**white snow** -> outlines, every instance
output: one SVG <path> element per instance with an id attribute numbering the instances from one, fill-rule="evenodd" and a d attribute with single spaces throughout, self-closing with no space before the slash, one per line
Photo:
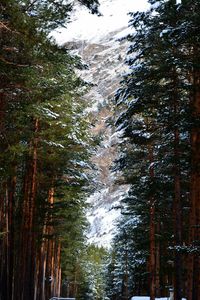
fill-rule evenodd
<path id="1" fill-rule="evenodd" d="M 42 111 L 49 117 L 55 119 L 57 119 L 59 116 L 60 115 L 56 113 L 47 108 L 43 107 L 42 106 L 41 111 Z"/>
<path id="2" fill-rule="evenodd" d="M 50 146 L 58 147 L 64 149 L 65 148 L 62 144 L 51 141 L 44 140 L 42 141 Z"/>
<path id="3" fill-rule="evenodd" d="M 154 9 L 157 9 L 160 5 L 160 3 L 159 2 L 155 2 L 154 5 L 153 3 L 151 7 Z"/>
<path id="4" fill-rule="evenodd" d="M 150 297 L 146 296 L 134 296 L 136 297 L 132 297 L 131 300 L 150 300 Z M 162 300 L 164 299 L 165 300 L 168 298 L 162 298 Z M 161 300 L 161 299 L 160 298 L 160 300 Z"/>
<path id="5" fill-rule="evenodd" d="M 160 33 L 160 37 L 162 37 L 162 36 L 170 31 L 170 29 L 166 29 L 162 30 L 162 32 Z"/>
<path id="6" fill-rule="evenodd" d="M 150 300 L 150 297 L 148 296 L 135 296 L 130 299 L 132 300 Z M 170 300 L 170 297 L 165 297 L 163 298 L 155 298 L 155 300 Z M 187 300 L 184 298 L 182 298 L 182 300 Z"/>
<path id="7" fill-rule="evenodd" d="M 65 43 L 66 41 L 79 40 L 93 41 L 94 42 L 100 38 L 108 33 L 127 26 L 129 17 L 127 14 L 132 11 L 133 12 L 138 10 L 142 11 L 148 9 L 149 5 L 146 0 L 100 0 L 100 11 L 102 14 L 102 16 L 98 16 L 90 13 L 87 8 L 78 6 L 75 11 L 72 17 L 72 22 L 68 24 L 67 28 L 63 28 L 53 33 L 53 37 L 55 37 L 58 43 L 61 44 Z"/>
<path id="8" fill-rule="evenodd" d="M 89 197 L 88 201 L 94 208 L 88 212 L 87 218 L 90 224 L 89 230 L 87 234 L 88 242 L 93 243 L 99 246 L 103 246 L 107 248 L 111 248 L 111 243 L 113 236 L 114 231 L 116 227 L 116 222 L 120 215 L 122 211 L 117 207 L 119 207 L 121 198 L 124 193 L 124 191 L 117 190 L 111 194 L 108 187 L 96 192 Z M 109 200 L 108 202 L 108 198 L 113 198 Z"/>
<path id="9" fill-rule="evenodd" d="M 129 12 L 143 11 L 150 7 L 147 0 L 100 0 L 100 11 L 103 16 L 92 15 L 84 6 L 76 6 L 72 18 L 72 22 L 68 24 L 66 29 L 61 29 L 52 35 L 60 45 L 69 42 L 80 44 L 76 50 L 72 50 L 77 54 L 81 55 L 89 67 L 89 70 L 80 71 L 82 79 L 91 82 L 95 85 L 95 89 L 91 90 L 85 99 L 90 99 L 91 107 L 86 111 L 96 113 L 98 109 L 99 104 L 103 104 L 106 99 L 111 99 L 118 84 L 120 75 L 128 69 L 123 62 L 127 46 L 122 42 L 117 41 L 127 35 L 131 30 L 128 26 Z M 90 228 L 87 234 L 89 243 L 92 243 L 109 248 L 111 243 L 116 226 L 116 221 L 120 215 L 119 202 L 127 187 L 114 188 L 111 183 L 114 181 L 113 175 L 110 173 L 107 180 L 99 190 L 89 197 L 88 201 L 91 205 L 87 216 L 90 224 Z M 103 139 L 101 155 L 104 155 L 108 147 L 113 147 L 122 131 Z M 89 58 L 88 53 L 94 53 Z M 73 138 L 77 140 L 76 134 Z M 100 154 L 96 152 L 96 157 Z M 119 53 L 121 54 L 120 60 Z"/>

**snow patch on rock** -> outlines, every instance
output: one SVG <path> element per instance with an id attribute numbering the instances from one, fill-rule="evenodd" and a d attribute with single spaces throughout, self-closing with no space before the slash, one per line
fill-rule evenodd
<path id="1" fill-rule="evenodd" d="M 110 248 L 112 241 L 113 235 L 116 229 L 116 223 L 121 213 L 120 201 L 123 196 L 125 192 L 124 188 L 118 188 L 114 191 L 110 188 L 106 188 L 96 192 L 89 197 L 88 201 L 91 206 L 91 208 L 88 213 L 87 217 L 90 223 L 90 227 L 89 231 L 87 235 L 89 243 L 93 243 L 99 246 L 104 246 L 102 247 Z"/>

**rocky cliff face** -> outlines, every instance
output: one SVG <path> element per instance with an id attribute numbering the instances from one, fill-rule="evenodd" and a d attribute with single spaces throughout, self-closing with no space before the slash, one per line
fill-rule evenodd
<path id="1" fill-rule="evenodd" d="M 125 55 L 128 46 L 126 40 L 118 40 L 126 34 L 126 28 L 121 28 L 102 37 L 98 42 L 90 43 L 83 41 L 77 43 L 77 49 L 73 49 L 82 57 L 83 61 L 88 65 L 88 69 L 83 71 L 81 75 L 84 79 L 94 84 L 89 93 L 85 96 L 91 105 L 90 112 L 94 121 L 93 134 L 101 137 L 101 142 L 95 154 L 91 159 L 97 170 L 96 180 L 97 182 L 96 191 L 92 194 L 88 200 L 92 207 L 88 212 L 88 219 L 90 223 L 90 229 L 88 233 L 88 238 L 90 242 L 109 247 L 116 225 L 116 221 L 120 215 L 120 211 L 119 207 L 121 198 L 127 190 L 127 186 L 117 185 L 115 181 L 117 174 L 111 171 L 111 167 L 117 156 L 116 144 L 118 143 L 120 133 L 116 133 L 109 124 L 113 116 L 113 96 L 119 86 L 122 74 L 126 71 L 126 67 L 124 63 Z"/>
<path id="2" fill-rule="evenodd" d="M 90 223 L 90 229 L 88 233 L 89 242 L 109 247 L 115 228 L 116 221 L 120 214 L 119 206 L 121 197 L 127 190 L 127 186 L 118 186 L 115 181 L 117 174 L 112 172 L 110 169 L 117 155 L 116 145 L 118 142 L 120 133 L 116 133 L 109 124 L 113 116 L 113 96 L 119 86 L 122 74 L 126 71 L 126 67 L 124 63 L 125 55 L 128 46 L 126 40 L 118 40 L 126 34 L 127 28 L 121 28 L 102 37 L 99 40 L 95 39 L 95 43 L 82 40 L 75 40 L 67 43 L 66 47 L 82 57 L 83 61 L 88 65 L 88 69 L 81 71 L 81 77 L 93 84 L 93 86 L 89 92 L 85 97 L 90 105 L 89 111 L 93 125 L 93 134 L 100 137 L 101 141 L 94 156 L 91 158 L 96 170 L 96 183 L 95 192 L 89 197 L 88 201 L 91 207 L 88 213 L 88 219 Z"/>

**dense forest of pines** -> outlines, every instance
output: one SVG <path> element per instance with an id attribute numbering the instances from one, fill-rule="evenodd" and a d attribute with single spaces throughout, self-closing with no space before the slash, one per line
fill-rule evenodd
<path id="1" fill-rule="evenodd" d="M 123 141 L 120 145 L 120 156 L 116 163 L 115 168 L 123 172 L 125 182 L 131 185 L 129 191 L 122 201 L 122 217 L 118 225 L 118 232 L 115 237 L 113 248 L 113 257 L 109 267 L 108 276 L 109 280 L 108 291 L 112 299 L 129 299 L 131 295 L 150 295 L 151 300 L 157 297 L 169 295 L 169 288 L 174 288 L 174 300 L 181 300 L 183 296 L 188 300 L 200 300 L 200 122 L 200 17 L 200 1 L 186 0 L 178 1 L 172 0 L 148 0 L 152 8 L 147 12 L 130 14 L 130 24 L 133 33 L 126 37 L 130 43 L 126 61 L 129 67 L 129 71 L 125 76 L 116 95 L 116 109 L 118 116 L 116 122 L 117 130 L 123 130 Z"/>
<path id="2" fill-rule="evenodd" d="M 82 114 L 85 104 L 81 96 L 87 87 L 83 81 L 75 75 L 75 68 L 81 67 L 80 59 L 70 56 L 66 49 L 57 46 L 49 37 L 50 32 L 68 21 L 72 7 L 63 1 L 47 0 L 2 0 L 0 4 L 0 149 L 0 300 L 7 300 L 17 299 L 22 300 L 29 299 L 40 300 L 49 299 L 53 296 L 59 296 L 61 288 L 61 274 L 72 283 L 69 294 L 75 295 L 77 290 L 76 282 L 81 279 L 81 272 L 78 268 L 80 252 L 84 244 L 84 231 L 86 224 L 86 219 L 84 213 L 84 187 L 86 183 L 86 178 L 83 174 L 89 154 L 88 145 L 90 138 L 87 131 L 88 125 L 87 117 Z M 96 12 L 97 1 L 84 0 L 79 2 L 88 7 L 92 12 Z"/>
<path id="3" fill-rule="evenodd" d="M 116 130 L 123 132 L 122 140 L 119 145 L 119 158 L 115 163 L 115 169 L 123 173 L 123 183 L 131 185 L 121 204 L 122 213 L 110 252 L 92 245 L 86 246 L 84 232 L 87 225 L 85 214 L 85 202 L 88 180 L 84 173 L 87 168 L 91 148 L 94 143 L 88 131 L 88 120 L 84 109 L 87 104 L 81 97 L 89 87 L 76 75 L 75 68 L 83 68 L 80 58 L 70 55 L 64 47 L 59 47 L 49 36 L 52 30 L 69 22 L 72 6 L 61 0 L 1 0 L 0 7 L 0 203 L 0 300 L 47 300 L 54 296 L 74 297 L 78 299 L 119 300 L 128 300 L 134 295 L 150 295 L 151 300 L 169 294 L 169 289 L 174 289 L 174 300 L 200 300 L 200 34 L 200 0 L 182 0 L 180 4 L 175 0 L 148 0 L 152 8 L 146 12 L 130 13 L 130 25 L 132 32 L 127 38 L 130 44 L 126 61 L 130 70 L 123 78 L 120 89 L 116 92 Z M 94 13 L 98 13 L 98 1 L 79 0 Z"/>

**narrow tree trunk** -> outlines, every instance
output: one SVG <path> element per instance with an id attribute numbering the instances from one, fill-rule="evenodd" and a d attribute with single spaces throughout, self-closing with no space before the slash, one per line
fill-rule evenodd
<path id="1" fill-rule="evenodd" d="M 176 70 L 173 70 L 174 78 L 173 87 L 173 91 L 174 95 L 172 101 L 173 99 L 174 113 L 174 195 L 173 208 L 174 230 L 174 237 L 175 247 L 181 246 L 182 242 L 182 217 L 181 196 L 181 187 L 180 180 L 181 182 L 180 161 L 180 142 L 179 131 L 177 122 L 177 118 L 179 114 L 178 92 L 177 89 L 177 77 Z M 182 264 L 181 253 L 175 248 L 174 267 L 174 300 L 182 300 Z"/>
<path id="2" fill-rule="evenodd" d="M 156 254 L 156 250 L 155 231 L 155 199 L 153 195 L 151 195 L 150 198 L 150 261 L 149 265 L 150 271 L 150 300 L 155 300 L 156 286 L 156 264 L 155 260 Z M 153 184 L 154 177 L 153 158 L 153 148 L 150 144 L 149 151 L 150 173 L 150 178 Z"/>
<path id="3" fill-rule="evenodd" d="M 16 186 L 16 179 L 15 172 L 16 167 L 15 166 L 12 168 L 13 172 L 13 173 L 12 177 L 8 180 L 8 204 L 7 202 L 8 208 L 8 224 L 7 231 L 8 229 L 7 240 L 7 281 L 8 295 L 8 299 L 13 299 L 13 287 L 14 283 L 13 279 L 14 273 L 14 226 L 14 216 L 13 212 L 14 208 L 14 198 Z"/>
<path id="4" fill-rule="evenodd" d="M 9 257 L 8 252 L 9 245 L 8 244 L 8 218 L 9 220 L 8 213 L 9 209 L 8 208 L 8 193 L 7 184 L 5 185 L 4 196 L 4 221 L 3 242 L 3 253 L 2 260 L 3 258 L 2 273 L 2 299 L 4 299 L 8 300 L 8 288 L 9 272 L 8 261 Z"/>
<path id="5" fill-rule="evenodd" d="M 122 298 L 126 300 L 130 299 L 129 298 L 128 287 L 128 251 L 126 248 L 125 253 L 125 272 L 123 278 L 124 276 L 123 281 L 122 294 Z"/>
<path id="6" fill-rule="evenodd" d="M 47 288 L 47 294 L 48 298 L 50 298 L 54 296 L 53 294 L 53 290 L 55 282 L 54 271 L 54 255 L 55 241 L 53 236 L 54 234 L 54 229 L 52 225 L 53 218 L 52 213 L 54 202 L 54 190 L 52 187 L 49 191 L 48 202 L 49 202 L 50 210 L 48 218 L 48 223 L 49 221 L 50 225 L 48 225 L 48 236 L 49 234 L 48 241 L 48 248 L 47 267 L 47 275 L 49 279 L 48 285 Z"/>
<path id="7" fill-rule="evenodd" d="M 191 134 L 192 161 L 191 180 L 191 197 L 190 226 L 190 234 L 189 241 L 190 247 L 194 248 L 199 246 L 200 242 L 200 127 L 194 124 Z M 200 258 L 198 252 L 194 255 L 190 254 L 191 258 L 190 256 L 188 267 L 188 291 L 187 300 L 200 300 L 200 271 L 199 273 L 200 265 Z M 200 116 L 200 71 L 194 71 L 193 76 L 193 92 L 191 104 L 193 113 L 193 120 L 199 120 Z"/>
<path id="8" fill-rule="evenodd" d="M 4 202 L 3 191 L 3 187 L 1 187 L 0 192 L 0 230 L 1 234 L 0 243 L 0 300 L 2 300 L 3 282 L 3 271 L 4 259 L 3 261 L 4 253 L 4 219 Z"/>
<path id="9" fill-rule="evenodd" d="M 156 293 L 156 297 L 160 298 L 160 242 L 158 239 L 156 242 L 156 255 L 155 253 L 156 257 L 156 263 L 155 261 L 156 265 L 155 283 Z M 157 222 L 156 230 L 157 234 L 160 234 L 160 225 L 158 221 Z"/>
<path id="10" fill-rule="evenodd" d="M 61 285 L 62 279 L 61 274 L 62 276 L 61 268 L 61 264 L 60 259 L 61 253 L 60 244 L 59 242 L 58 253 L 59 262 L 58 265 L 58 280 L 57 284 L 56 293 L 58 296 L 59 297 L 60 297 L 61 289 Z"/>
<path id="11" fill-rule="evenodd" d="M 179 133 L 177 128 L 175 131 L 175 180 L 174 178 L 175 184 L 175 188 L 174 203 L 173 207 L 174 217 L 174 230 L 175 242 L 175 246 L 181 246 L 182 240 L 182 223 L 181 210 L 182 212 L 181 203 L 181 190 L 180 183 L 179 154 Z M 182 265 L 181 254 L 176 248 L 175 250 L 175 254 L 174 267 L 175 271 L 174 282 L 174 300 L 181 300 L 182 298 L 182 292 L 181 294 L 182 286 Z"/>
<path id="12" fill-rule="evenodd" d="M 58 242 L 56 256 L 56 263 L 55 267 L 56 275 L 56 282 L 55 289 L 54 291 L 56 296 L 59 297 L 60 297 L 61 285 L 61 243 L 59 240 Z"/>
<path id="13" fill-rule="evenodd" d="M 41 271 L 41 281 L 40 286 L 41 284 L 41 290 L 40 288 L 41 293 L 38 294 L 38 296 L 37 300 L 39 300 L 41 297 L 41 300 L 45 300 L 46 299 L 45 295 L 46 296 L 45 292 L 46 290 L 45 285 L 46 287 L 46 274 L 47 258 L 47 241 L 45 241 L 42 247 L 41 252 L 41 263 L 40 267 Z"/>
<path id="14" fill-rule="evenodd" d="M 35 245 L 34 221 L 36 205 L 36 188 L 37 166 L 37 152 L 38 138 L 35 136 L 33 139 L 30 149 L 30 157 L 27 163 L 24 181 L 23 205 L 22 209 L 23 209 L 21 226 L 20 249 L 21 252 L 19 253 L 20 257 L 17 272 L 20 272 L 21 275 L 17 282 L 17 296 L 20 300 L 33 299 L 34 297 L 34 282 L 35 274 L 34 276 L 35 268 L 35 264 L 34 266 L 36 252 Z M 39 123 L 36 118 L 34 125 L 34 133 L 36 136 L 39 128 Z"/>
<path id="15" fill-rule="evenodd" d="M 40 277 L 39 279 L 40 272 L 39 274 L 40 268 L 40 257 L 38 254 L 35 259 L 36 263 L 36 268 L 34 282 L 34 296 L 33 300 L 37 300 L 37 295 L 39 287 L 39 286 L 41 283 L 41 281 L 39 281 Z"/>

